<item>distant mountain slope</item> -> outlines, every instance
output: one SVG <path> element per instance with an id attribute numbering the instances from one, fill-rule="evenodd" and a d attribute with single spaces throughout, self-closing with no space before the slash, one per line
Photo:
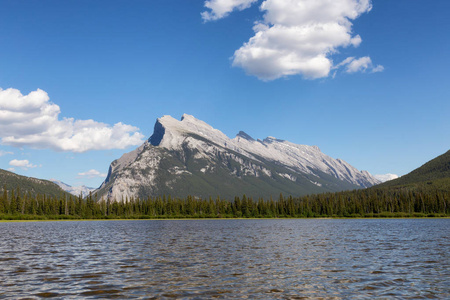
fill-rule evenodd
<path id="1" fill-rule="evenodd" d="M 19 187 L 21 194 L 29 193 L 33 196 L 36 196 L 37 194 L 50 196 L 55 197 L 59 197 L 62 195 L 70 195 L 54 183 L 46 180 L 23 176 L 1 169 L 0 170 L 0 191 L 3 192 L 4 188 L 9 191 L 13 190 L 16 192 L 17 188 Z"/>
<path id="2" fill-rule="evenodd" d="M 56 184 L 60 187 L 65 191 L 73 195 L 78 196 L 82 195 L 82 197 L 85 197 L 89 195 L 89 193 L 95 190 L 95 188 L 91 188 L 84 185 L 80 186 L 71 186 L 59 180 L 55 179 L 50 179 L 50 181 Z"/>
<path id="3" fill-rule="evenodd" d="M 379 181 L 383 183 L 384 182 L 399 178 L 399 176 L 395 174 L 393 174 L 387 173 L 389 174 L 384 174 L 374 175 L 375 178 L 379 180 Z"/>
<path id="4" fill-rule="evenodd" d="M 97 191 L 99 198 L 120 200 L 132 197 L 141 197 L 167 195 L 182 197 L 189 195 L 202 197 L 219 196 L 232 199 L 237 195 L 247 194 L 248 196 L 259 197 L 277 196 L 281 193 L 297 196 L 306 194 L 345 190 L 371 186 L 380 182 L 367 172 L 358 170 L 342 160 L 332 158 L 324 154 L 315 146 L 299 145 L 271 137 L 257 141 L 244 132 L 239 132 L 235 138 L 231 139 L 221 132 L 204 122 L 185 114 L 180 121 L 168 116 L 157 119 L 153 135 L 145 143 L 135 150 L 112 162 L 106 179 Z"/>
<path id="5" fill-rule="evenodd" d="M 443 188 L 447 187 L 450 191 L 450 150 L 445 153 L 426 163 L 420 167 L 414 170 L 408 174 L 401 177 L 381 184 L 376 186 L 376 188 L 405 186 L 408 185 L 412 186 L 413 185 L 425 184 L 428 185 L 439 185 Z"/>

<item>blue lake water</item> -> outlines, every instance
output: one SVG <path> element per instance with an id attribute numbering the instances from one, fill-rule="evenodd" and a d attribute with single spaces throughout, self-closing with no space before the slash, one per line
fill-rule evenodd
<path id="1" fill-rule="evenodd" d="M 180 298 L 189 299 L 222 298 L 292 299 L 323 298 L 345 299 L 385 298 L 408 299 L 433 298 L 450 299 L 450 219 L 421 219 L 339 220 L 318 219 L 274 220 L 176 220 L 52 222 L 0 223 L 0 299 L 37 299 L 50 296 L 54 299 L 107 298 L 130 299 L 167 299 Z"/>

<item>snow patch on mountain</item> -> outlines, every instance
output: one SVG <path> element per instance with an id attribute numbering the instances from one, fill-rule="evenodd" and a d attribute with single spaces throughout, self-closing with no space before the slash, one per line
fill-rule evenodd
<path id="1" fill-rule="evenodd" d="M 320 187 L 322 186 L 322 184 L 317 182 L 311 181 L 310 182 Z"/>
<path id="2" fill-rule="evenodd" d="M 280 176 L 288 179 L 294 182 L 297 180 L 297 177 L 291 174 L 283 173 L 276 173 Z"/>
<path id="3" fill-rule="evenodd" d="M 184 168 L 178 167 L 180 166 L 176 166 L 174 167 L 169 169 L 169 171 L 170 173 L 175 175 L 186 174 L 193 174 Z"/>

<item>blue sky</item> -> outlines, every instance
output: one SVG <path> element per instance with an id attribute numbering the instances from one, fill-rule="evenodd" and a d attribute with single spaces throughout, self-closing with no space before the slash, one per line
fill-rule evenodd
<path id="1" fill-rule="evenodd" d="M 316 145 L 327 155 L 345 160 L 357 168 L 375 174 L 404 174 L 450 149 L 450 93 L 449 89 L 450 51 L 450 1 L 400 0 L 393 1 L 339 0 L 336 7 L 330 6 L 330 0 L 239 0 L 234 7 L 231 0 L 73 1 L 0 1 L 0 169 L 12 169 L 19 174 L 47 179 L 57 178 L 71 185 L 85 184 L 96 187 L 102 182 L 111 162 L 136 147 L 152 134 L 156 118 L 167 114 L 179 119 L 183 113 L 192 114 L 233 138 L 241 129 L 257 139 L 272 136 L 299 144 Z"/>

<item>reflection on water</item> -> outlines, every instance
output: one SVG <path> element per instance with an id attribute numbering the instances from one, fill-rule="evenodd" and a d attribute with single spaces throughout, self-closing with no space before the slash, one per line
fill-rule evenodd
<path id="1" fill-rule="evenodd" d="M 188 220 L 56 222 L 0 223 L 0 298 L 34 298 L 51 297 L 64 299 L 95 298 L 268 298 L 294 299 L 315 298 L 450 298 L 450 219 L 431 220 Z"/>

